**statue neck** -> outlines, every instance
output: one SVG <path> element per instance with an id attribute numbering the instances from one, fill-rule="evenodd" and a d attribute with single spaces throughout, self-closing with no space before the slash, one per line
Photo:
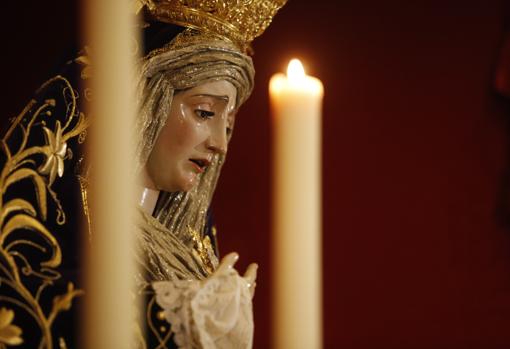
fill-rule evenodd
<path id="1" fill-rule="evenodd" d="M 139 206 L 149 215 L 151 215 L 154 211 L 160 191 L 143 187 L 142 186 L 138 192 L 137 197 Z"/>

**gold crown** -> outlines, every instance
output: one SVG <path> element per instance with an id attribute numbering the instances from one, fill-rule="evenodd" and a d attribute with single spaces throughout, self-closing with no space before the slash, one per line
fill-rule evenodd
<path id="1" fill-rule="evenodd" d="M 175 24 L 202 31 L 206 33 L 215 35 L 232 42 L 244 50 L 249 46 L 253 39 L 261 35 L 269 25 L 278 10 L 286 4 L 287 0 L 138 0 L 145 6 L 150 17 L 158 21 Z"/>

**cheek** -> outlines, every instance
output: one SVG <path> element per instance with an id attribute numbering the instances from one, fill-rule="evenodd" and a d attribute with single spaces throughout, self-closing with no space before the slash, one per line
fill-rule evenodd
<path id="1" fill-rule="evenodd" d="M 191 117 L 171 115 L 169 119 L 160 134 L 160 147 L 171 154 L 175 157 L 186 156 L 207 139 L 207 129 L 204 122 L 198 121 Z"/>

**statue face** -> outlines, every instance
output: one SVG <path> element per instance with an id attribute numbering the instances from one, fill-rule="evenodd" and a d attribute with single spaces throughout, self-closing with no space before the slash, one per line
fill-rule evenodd
<path id="1" fill-rule="evenodd" d="M 226 153 L 229 135 L 233 127 L 235 117 L 236 89 L 230 82 L 223 81 L 208 82 L 187 90 L 182 91 L 174 95 L 169 116 L 158 137 L 146 164 L 144 183 L 146 187 L 170 192 L 181 191 L 188 191 L 197 183 L 198 175 L 205 171 L 216 153 Z"/>

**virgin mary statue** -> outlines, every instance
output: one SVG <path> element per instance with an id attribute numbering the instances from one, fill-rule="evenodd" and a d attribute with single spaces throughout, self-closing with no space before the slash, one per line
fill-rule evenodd
<path id="1" fill-rule="evenodd" d="M 219 261 L 215 229 L 210 222 L 209 208 L 233 130 L 237 112 L 253 90 L 254 70 L 250 52 L 250 42 L 263 32 L 286 0 L 139 0 L 137 10 L 143 18 L 143 39 L 138 88 L 136 167 L 139 185 L 136 223 L 139 271 L 134 277 L 144 305 L 133 327 L 138 334 L 136 348 L 251 348 L 253 335 L 252 300 L 256 276 L 256 264 L 251 264 L 242 276 L 233 267 L 238 255 L 231 253 Z M 82 111 L 94 92 L 80 86 L 89 77 L 91 60 L 85 49 L 65 66 L 61 73 L 45 82 L 3 135 L 0 183 L 0 348 L 80 348 L 78 332 L 81 316 L 80 305 L 87 292 L 82 286 L 81 239 L 77 230 L 81 222 L 89 222 L 88 239 L 93 248 L 94 232 L 90 224 L 95 219 L 88 208 L 88 181 L 89 165 L 82 149 L 87 140 L 88 116 Z"/>

